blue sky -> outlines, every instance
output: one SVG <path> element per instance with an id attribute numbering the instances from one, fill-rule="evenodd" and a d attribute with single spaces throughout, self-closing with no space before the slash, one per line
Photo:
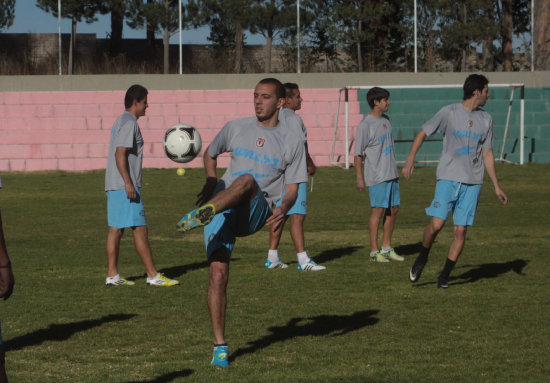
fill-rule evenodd
<path id="1" fill-rule="evenodd" d="M 16 3 L 14 24 L 4 32 L 8 33 L 58 33 L 58 20 L 50 13 L 46 13 L 36 6 L 36 1 L 32 0 L 18 0 Z M 110 15 L 98 15 L 98 21 L 91 24 L 83 22 L 77 24 L 77 33 L 95 33 L 97 38 L 106 38 L 108 33 L 110 33 Z M 208 44 L 207 36 L 209 35 L 209 27 L 203 27 L 196 30 L 183 30 L 182 35 L 182 40 L 184 44 Z M 129 28 L 124 22 L 123 38 L 145 38 L 146 33 L 145 30 L 136 30 Z M 248 44 L 265 44 L 265 39 L 261 36 L 252 36 L 248 35 L 246 42 Z M 62 33 L 70 33 L 70 28 L 71 24 L 69 19 L 62 19 L 61 29 Z M 171 37 L 171 43 L 175 44 L 179 43 L 179 34 L 177 33 Z"/>

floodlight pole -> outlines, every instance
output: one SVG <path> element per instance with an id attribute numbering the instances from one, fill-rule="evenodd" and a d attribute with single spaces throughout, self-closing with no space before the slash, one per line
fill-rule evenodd
<path id="1" fill-rule="evenodd" d="M 61 24 L 61 0 L 58 0 L 58 50 L 59 70 L 59 75 L 62 75 L 62 45 Z"/>
<path id="2" fill-rule="evenodd" d="M 179 74 L 181 75 L 183 74 L 182 65 L 182 1 L 184 0 L 180 0 L 178 1 L 179 13 Z"/>
<path id="3" fill-rule="evenodd" d="M 417 73 L 417 2 L 418 1 L 414 0 L 414 72 Z"/>
<path id="4" fill-rule="evenodd" d="M 301 73 L 300 60 L 300 0 L 297 0 L 297 50 L 297 74 Z"/>
<path id="5" fill-rule="evenodd" d="M 535 54 L 534 49 L 535 39 L 534 26 L 535 28 L 534 17 L 534 0 L 531 0 L 531 72 L 534 72 L 534 62 Z"/>

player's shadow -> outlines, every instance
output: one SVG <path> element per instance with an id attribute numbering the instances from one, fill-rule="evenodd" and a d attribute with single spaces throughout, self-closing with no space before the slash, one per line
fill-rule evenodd
<path id="1" fill-rule="evenodd" d="M 397 254 L 404 256 L 410 255 L 417 254 L 420 252 L 422 246 L 422 242 L 417 242 L 417 243 L 398 246 L 397 246 L 393 249 L 395 250 Z"/>
<path id="2" fill-rule="evenodd" d="M 359 250 L 365 248 L 362 246 L 350 246 L 342 248 L 337 248 L 323 251 L 318 255 L 313 258 L 315 262 L 320 263 L 324 263 L 341 257 L 350 255 L 354 253 Z"/>
<path id="3" fill-rule="evenodd" d="M 274 326 L 267 329 L 272 333 L 257 340 L 248 343 L 247 347 L 240 348 L 230 355 L 230 361 L 247 354 L 253 353 L 257 351 L 268 347 L 275 343 L 280 342 L 299 337 L 312 336 L 340 336 L 367 326 L 371 326 L 377 323 L 379 319 L 374 317 L 380 310 L 367 310 L 354 313 L 350 315 L 322 315 L 306 318 L 293 318 L 286 324 L 282 326 Z"/>
<path id="4" fill-rule="evenodd" d="M 129 320 L 138 315 L 136 314 L 110 314 L 94 320 L 86 320 L 64 324 L 52 324 L 47 328 L 41 329 L 28 334 L 17 337 L 4 342 L 7 351 L 14 351 L 22 349 L 26 347 L 38 345 L 46 341 L 63 341 L 68 339 L 76 333 L 88 330 L 95 327 L 98 327 L 106 323 Z"/>
<path id="5" fill-rule="evenodd" d="M 527 265 L 528 261 L 518 259 L 509 262 L 499 263 L 489 263 L 478 265 L 471 269 L 455 277 L 455 279 L 460 281 L 454 282 L 452 283 L 455 285 L 478 282 L 481 279 L 487 279 L 496 278 L 503 274 L 510 272 L 515 272 L 516 274 L 524 276 L 526 274 L 522 271 Z M 471 267 L 471 265 L 466 265 L 459 267 L 462 268 Z"/>
<path id="6" fill-rule="evenodd" d="M 163 268 L 157 271 L 166 274 L 167 277 L 172 278 L 176 278 L 180 277 L 188 272 L 209 267 L 208 261 L 201 262 L 197 262 L 185 265 Z M 143 275 L 129 277 L 126 279 L 134 281 L 140 279 L 145 279 L 147 274 L 141 274 Z M 241 260 L 238 258 L 231 258 L 232 263 Z"/>
<path id="7" fill-rule="evenodd" d="M 167 383 L 173 381 L 178 378 L 183 378 L 192 375 L 194 371 L 189 369 L 185 369 L 185 370 L 171 372 L 160 376 L 152 380 L 140 381 L 131 381 L 127 383 Z"/>
<path id="8" fill-rule="evenodd" d="M 527 265 L 528 261 L 519 259 L 501 263 L 488 263 L 475 266 L 469 265 L 462 265 L 456 269 L 462 269 L 472 267 L 471 269 L 461 274 L 455 276 L 451 276 L 449 280 L 449 286 L 458 285 L 476 282 L 483 279 L 489 279 L 496 278 L 508 272 L 515 272 L 516 274 L 524 276 L 526 274 L 522 271 Z M 416 284 L 415 287 L 435 284 L 437 282 L 425 282 L 427 283 Z"/>

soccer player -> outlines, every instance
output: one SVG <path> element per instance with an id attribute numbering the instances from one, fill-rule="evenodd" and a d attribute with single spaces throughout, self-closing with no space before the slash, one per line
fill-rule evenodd
<path id="1" fill-rule="evenodd" d="M 147 99 L 148 90 L 140 85 L 132 85 L 127 91 L 125 97 L 125 111 L 114 123 L 111 132 L 107 166 L 105 178 L 105 189 L 107 197 L 108 222 L 109 228 L 106 246 L 106 250 L 108 261 L 108 272 L 105 285 L 134 285 L 134 283 L 119 276 L 118 269 L 118 259 L 121 239 L 125 229 L 129 227 L 133 229 L 135 247 L 145 267 L 147 275 L 146 283 L 150 285 L 167 287 L 177 285 L 178 281 L 170 279 L 157 272 L 153 262 L 148 237 L 148 231 L 143 203 L 141 197 L 143 140 L 137 119 L 145 115 L 148 106 Z"/>
<path id="2" fill-rule="evenodd" d="M 11 295 L 13 291 L 15 281 L 12 271 L 10 259 L 7 250 L 4 237 L 2 221 L 0 213 L 0 298 L 7 300 Z M 5 351 L 2 338 L 1 325 L 0 326 L 0 383 L 8 383 L 5 367 Z M 0 177 L 0 188 L 2 188 L 2 183 Z"/>
<path id="3" fill-rule="evenodd" d="M 391 244 L 392 236 L 400 203 L 400 188 L 398 174 L 394 154 L 394 141 L 392 133 L 392 127 L 388 118 L 385 114 L 390 106 L 389 92 L 385 89 L 374 87 L 367 92 L 367 100 L 372 112 L 365 116 L 358 126 L 356 135 L 354 164 L 356 172 L 356 186 L 359 191 L 364 191 L 365 185 L 368 187 L 371 206 L 371 213 L 369 221 L 370 244 L 371 248 L 370 257 L 371 261 L 380 262 L 389 262 L 389 260 L 403 261 L 405 259 L 396 253 Z M 382 248 L 378 247 L 378 235 L 379 225 L 383 216 L 383 233 Z M 363 158 L 365 158 L 363 179 Z"/>
<path id="4" fill-rule="evenodd" d="M 446 222 L 448 215 L 452 210 L 454 226 L 453 238 L 445 265 L 438 278 L 437 288 L 448 288 L 449 276 L 463 249 L 466 238 L 467 228 L 473 224 L 484 176 L 484 167 L 493 184 L 496 195 L 503 204 L 507 204 L 508 198 L 499 185 L 496 173 L 494 156 L 492 151 L 493 133 L 493 124 L 491 116 L 480 108 L 486 104 L 489 95 L 487 78 L 479 74 L 474 74 L 467 77 L 463 86 L 463 102 L 444 106 L 434 117 L 425 123 L 415 138 L 406 162 L 402 170 L 404 176 L 408 179 L 414 171 L 414 158 L 426 137 L 438 132 L 443 133 L 443 147 L 436 174 L 437 180 L 433 202 L 426 210 L 427 215 L 431 216 L 431 220 L 424 230 L 421 250 L 410 271 L 409 280 L 414 283 L 418 280 L 427 261 L 429 252 L 434 241 Z"/>
<path id="5" fill-rule="evenodd" d="M 197 203 L 200 207 L 186 214 L 176 225 L 182 233 L 205 224 L 204 237 L 209 267 L 209 283 L 207 299 L 213 332 L 214 346 L 212 365 L 226 367 L 228 363 L 228 350 L 225 338 L 225 316 L 227 300 L 226 292 L 229 274 L 229 262 L 234 246 L 236 237 L 249 235 L 261 229 L 265 224 L 279 226 L 296 200 L 298 184 L 308 181 L 304 145 L 291 126 L 300 123 L 290 114 L 279 115 L 285 99 L 285 87 L 275 78 L 265 78 L 258 83 L 254 91 L 255 117 L 244 118 L 228 122 L 214 139 L 203 155 L 206 183 L 199 194 Z M 231 152 L 231 160 L 228 169 L 219 181 L 216 176 L 217 160 L 218 155 L 225 152 Z M 280 200 L 283 189 L 285 193 L 280 205 L 274 206 Z"/>
<path id="6" fill-rule="evenodd" d="M 298 195 L 296 201 L 285 217 L 281 225 L 276 228 L 271 226 L 269 238 L 269 244 L 268 257 L 265 263 L 265 268 L 269 269 L 282 268 L 288 268 L 288 265 L 282 262 L 278 254 L 278 248 L 281 237 L 284 224 L 290 215 L 290 233 L 296 250 L 298 263 L 298 270 L 303 271 L 316 271 L 325 270 L 325 266 L 317 265 L 314 261 L 309 258 L 305 249 L 305 243 L 303 227 L 307 211 L 307 183 L 303 182 L 298 185 Z M 285 83 L 285 103 L 281 112 L 294 114 L 300 123 L 300 128 L 297 132 L 302 138 L 305 148 L 307 169 L 308 175 L 314 175 L 316 170 L 315 165 L 308 151 L 307 138 L 307 134 L 306 129 L 300 117 L 294 112 L 301 109 L 301 105 L 302 99 L 298 85 L 294 83 Z"/>

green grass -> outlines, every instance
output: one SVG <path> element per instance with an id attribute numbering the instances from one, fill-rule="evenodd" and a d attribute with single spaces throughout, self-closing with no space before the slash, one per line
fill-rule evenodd
<path id="1" fill-rule="evenodd" d="M 105 287 L 106 261 L 104 248 L 107 231 L 102 171 L 82 173 L 3 173 L 0 200 L 6 236 L 16 278 L 15 294 L 0 306 L 8 372 L 11 382 L 332 382 L 544 382 L 550 375 L 547 347 L 550 341 L 548 277 L 549 263 L 550 165 L 498 165 L 498 174 L 511 202 L 503 207 L 494 195 L 490 181 L 486 181 L 474 226 L 469 230 L 467 244 L 445 292 L 434 287 L 452 237 L 451 224 L 438 237 L 421 280 L 412 286 L 407 274 L 416 254 L 423 229 L 428 220 L 424 212 L 433 195 L 436 168 L 417 168 L 411 180 L 401 180 L 402 204 L 394 236 L 394 245 L 407 260 L 383 265 L 368 262 L 368 194 L 356 191 L 353 169 L 321 168 L 315 177 L 314 190 L 309 196 L 309 213 L 305 227 L 309 254 L 328 269 L 318 273 L 299 273 L 287 228 L 279 251 L 291 268 L 284 270 L 265 270 L 263 266 L 269 237 L 266 230 L 238 241 L 231 266 L 226 334 L 233 362 L 227 370 L 210 367 L 212 339 L 206 302 L 208 274 L 201 229 L 182 237 L 175 230 L 175 222 L 192 207 L 204 180 L 203 169 L 191 169 L 181 178 L 172 170 L 145 170 L 143 192 L 156 267 L 183 284 L 169 289 L 148 287 L 129 231 L 121 241 L 120 273 L 135 280 L 136 286 Z"/>

